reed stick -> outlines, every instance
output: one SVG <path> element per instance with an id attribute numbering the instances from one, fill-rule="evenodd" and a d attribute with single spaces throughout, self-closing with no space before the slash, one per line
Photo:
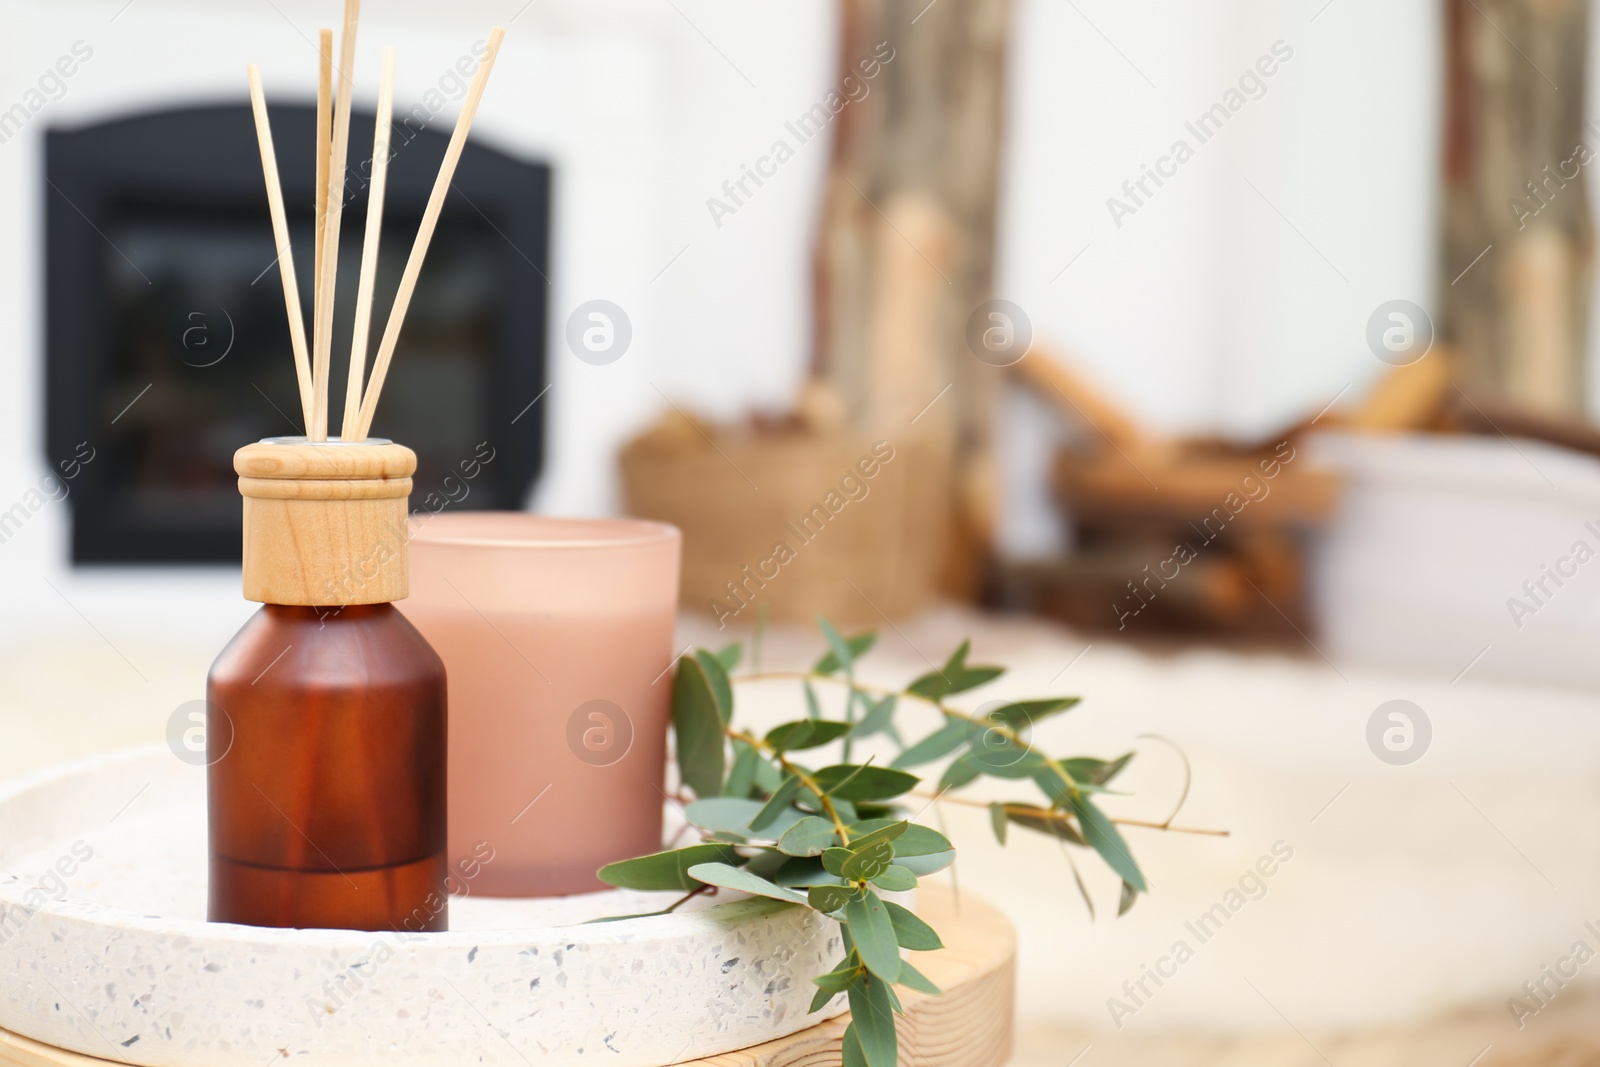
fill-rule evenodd
<path id="1" fill-rule="evenodd" d="M 332 135 L 332 151 L 327 186 L 327 208 L 321 276 L 319 280 L 318 326 L 313 362 L 313 413 L 315 422 L 309 436 L 312 441 L 326 441 L 328 424 L 328 383 L 330 367 L 340 228 L 344 203 L 349 124 L 354 86 L 353 70 L 360 0 L 345 0 L 344 21 L 340 43 L 339 83 Z"/>
<path id="2" fill-rule="evenodd" d="M 320 335 L 321 284 L 331 146 L 333 37 L 331 29 L 321 29 L 320 34 L 320 53 L 317 114 L 314 273 L 313 344 Z"/>
<path id="3" fill-rule="evenodd" d="M 308 433 L 312 418 L 312 385 L 305 329 L 277 161 L 258 66 L 252 64 L 247 67 L 250 92 L 272 223 L 289 323 L 292 349 L 303 415 Z"/>
<path id="4" fill-rule="evenodd" d="M 429 245 L 477 109 L 505 34 L 504 28 L 495 27 L 489 35 L 487 52 L 471 85 L 455 127 L 403 274 L 376 357 L 371 377 L 364 394 L 355 440 L 364 440 L 367 436 L 398 339 Z"/>
<path id="5" fill-rule="evenodd" d="M 384 48 L 375 129 L 367 219 L 362 257 L 341 435 L 344 440 L 351 440 L 358 426 L 380 245 L 393 107 L 396 50 L 391 46 Z"/>

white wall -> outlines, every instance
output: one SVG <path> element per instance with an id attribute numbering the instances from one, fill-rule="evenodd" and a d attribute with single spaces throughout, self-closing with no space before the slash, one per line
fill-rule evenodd
<path id="1" fill-rule="evenodd" d="M 1399 296 L 1429 305 L 1433 288 L 1440 30 L 1433 5 L 1360 0 L 1174 4 L 1101 0 L 1020 0 L 1015 41 L 999 292 L 1027 309 L 1039 339 L 1062 348 L 1121 405 L 1154 432 L 1260 436 L 1318 410 L 1348 385 L 1354 397 L 1384 368 L 1365 346 L 1365 322 L 1376 305 Z M 1264 96 L 1249 100 L 1204 144 L 1184 128 L 1238 83 L 1239 76 L 1280 41 L 1294 53 L 1265 82 Z M 1114 220 L 1106 203 L 1182 138 L 1196 151 L 1134 214 Z M 1018 553 L 1037 554 L 1052 545 L 1044 489 L 1012 500 L 1004 542 Z M 1010 462 L 1038 467 L 1043 437 L 1006 440 Z"/>

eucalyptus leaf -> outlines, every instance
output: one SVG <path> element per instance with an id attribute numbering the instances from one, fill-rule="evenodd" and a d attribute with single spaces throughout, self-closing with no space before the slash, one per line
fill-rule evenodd
<path id="1" fill-rule="evenodd" d="M 981 770 L 966 754 L 951 762 L 942 775 L 937 790 L 942 792 L 963 787 L 981 776 Z"/>
<path id="2" fill-rule="evenodd" d="M 1023 730 L 1052 715 L 1068 710 L 1082 701 L 1080 697 L 1062 697 L 1013 702 L 1006 704 L 987 713 L 985 719 L 1002 724 L 1013 730 Z"/>
<path id="3" fill-rule="evenodd" d="M 846 879 L 855 881 L 876 879 L 894 862 L 894 848 L 892 842 L 883 840 L 859 849 L 851 849 L 849 858 L 842 862 L 837 872 Z M 823 861 L 827 865 L 827 852 Z"/>
<path id="4" fill-rule="evenodd" d="M 822 1009 L 837 996 L 839 992 L 832 992 L 826 989 L 820 988 L 815 993 L 807 1013 L 814 1013 Z M 847 1057 L 846 1062 L 850 1062 Z"/>
<path id="5" fill-rule="evenodd" d="M 868 703 L 864 716 L 855 726 L 852 731 L 853 736 L 860 739 L 887 732 L 891 729 L 897 704 L 897 695 L 888 694 L 876 701 Z"/>
<path id="6" fill-rule="evenodd" d="M 857 656 L 866 651 L 876 639 L 876 635 L 872 633 L 857 635 L 847 642 L 826 618 L 819 616 L 817 620 L 818 626 L 829 646 L 829 650 L 813 668 L 813 673 L 828 675 L 843 669 L 848 672 L 852 669 Z"/>
<path id="7" fill-rule="evenodd" d="M 954 847 L 945 835 L 929 827 L 911 822 L 900 837 L 896 839 L 895 850 L 897 857 L 925 856 L 951 851 Z"/>
<path id="8" fill-rule="evenodd" d="M 850 901 L 845 908 L 845 918 L 858 953 L 863 963 L 872 974 L 890 982 L 897 979 L 900 966 L 900 950 L 891 918 L 883 900 L 875 893 L 869 890 Z"/>
<path id="9" fill-rule="evenodd" d="M 766 879 L 724 862 L 710 862 L 696 865 L 689 870 L 690 876 L 705 883 L 790 903 L 807 904 L 807 898 L 792 890 L 778 885 Z"/>
<path id="10" fill-rule="evenodd" d="M 885 906 L 890 918 L 899 945 L 907 949 L 917 951 L 928 951 L 943 948 L 943 943 L 936 931 L 906 907 L 891 901 L 885 901 Z"/>
<path id="11" fill-rule="evenodd" d="M 889 983 L 868 975 L 862 977 L 848 988 L 852 1022 L 849 1029 L 854 1031 L 860 1047 L 865 1067 L 897 1067 L 898 1052 L 895 1026 L 893 1002 L 889 995 Z M 852 1064 L 847 1051 L 844 1064 Z"/>
<path id="12" fill-rule="evenodd" d="M 1087 847 L 1087 842 L 1065 814 L 1034 805 L 1013 803 L 1006 805 L 1008 820 L 1012 823 L 1041 833 L 1045 833 L 1076 845 Z"/>
<path id="13" fill-rule="evenodd" d="M 934 996 L 941 995 L 941 990 L 907 961 L 902 960 L 899 983 L 909 988 Z"/>
<path id="14" fill-rule="evenodd" d="M 723 796 L 735 798 L 747 798 L 755 784 L 759 764 L 763 759 L 755 748 L 742 742 L 734 742 L 735 757 L 723 787 Z"/>
<path id="15" fill-rule="evenodd" d="M 1103 786 L 1107 784 L 1121 772 L 1133 758 L 1134 753 L 1130 751 L 1112 761 L 1083 757 L 1070 758 L 1057 761 L 1058 765 L 1062 767 L 1074 781 Z"/>
<path id="16" fill-rule="evenodd" d="M 743 648 L 739 642 L 731 643 L 714 653 L 714 655 L 725 671 L 730 673 L 735 670 L 741 660 Z"/>
<path id="17" fill-rule="evenodd" d="M 810 888 L 807 895 L 811 907 L 826 914 L 837 912 L 846 906 L 855 894 L 850 888 L 841 886 L 816 886 Z M 841 983 L 839 990 L 843 988 Z"/>
<path id="18" fill-rule="evenodd" d="M 859 1033 L 853 1022 L 847 1026 L 843 1039 L 841 1051 L 842 1059 L 842 1067 L 879 1067 L 878 1063 L 868 1060 L 863 1049 Z M 889 1061 L 891 1065 L 895 1061 Z"/>
<path id="19" fill-rule="evenodd" d="M 1115 825 L 1084 795 L 1080 793 L 1071 796 L 1071 805 L 1077 817 L 1083 836 L 1107 864 L 1137 891 L 1145 891 L 1147 886 L 1143 876 Z"/>
<path id="20" fill-rule="evenodd" d="M 934 874 L 947 868 L 953 863 L 956 855 L 954 849 L 942 852 L 920 855 L 897 857 L 899 864 L 919 877 Z"/>
<path id="21" fill-rule="evenodd" d="M 677 757 L 683 782 L 698 796 L 703 798 L 716 797 L 721 791 L 725 764 L 724 725 L 711 684 L 704 667 L 696 657 L 684 656 L 679 659 L 672 692 L 672 716 L 676 740 Z"/>
<path id="22" fill-rule="evenodd" d="M 750 822 L 763 807 L 763 802 L 754 799 L 730 797 L 725 796 L 696 800 L 685 807 L 685 815 L 694 826 L 707 831 L 731 833 L 741 836 L 750 836 Z"/>
<path id="23" fill-rule="evenodd" d="M 904 865 L 890 864 L 879 873 L 871 877 L 870 881 L 880 889 L 892 892 L 905 892 L 915 889 L 918 883 L 916 875 Z"/>
<path id="24" fill-rule="evenodd" d="M 773 875 L 771 880 L 782 886 L 793 888 L 802 888 L 820 885 L 842 885 L 846 884 L 842 878 L 827 871 L 818 857 L 792 858 Z"/>
<path id="25" fill-rule="evenodd" d="M 901 770 L 865 765 L 840 764 L 823 768 L 815 773 L 814 779 L 827 794 L 846 800 L 881 800 L 899 796 L 919 784 L 920 778 Z"/>
<path id="26" fill-rule="evenodd" d="M 1136 901 L 1139 892 L 1126 881 L 1122 882 L 1117 915 L 1120 917 L 1128 912 Z"/>
<path id="27" fill-rule="evenodd" d="M 602 882 L 618 888 L 646 891 L 673 891 L 686 892 L 699 887 L 701 883 L 689 870 L 694 867 L 715 862 L 738 862 L 737 852 L 731 846 L 715 844 L 700 844 L 621 861 L 604 866 L 596 873 Z"/>
<path id="28" fill-rule="evenodd" d="M 772 826 L 790 806 L 800 790 L 801 782 L 797 775 L 789 775 L 750 821 L 750 829 L 758 832 Z"/>
<path id="29" fill-rule="evenodd" d="M 733 710 L 733 701 L 732 686 L 725 667 L 717 656 L 703 649 L 697 649 L 694 654 L 696 659 L 704 670 L 716 701 L 719 714 L 724 726 L 731 722 Z"/>
<path id="30" fill-rule="evenodd" d="M 855 851 L 887 841 L 891 843 L 906 833 L 911 824 L 904 820 L 889 822 L 881 826 L 873 826 L 874 820 L 866 823 L 859 823 L 852 827 L 852 831 L 865 827 L 871 827 L 857 836 L 853 831 L 851 839 L 846 847 Z"/>
<path id="31" fill-rule="evenodd" d="M 947 696 L 977 688 L 1002 675 L 1005 668 L 985 666 L 965 668 L 955 671 L 935 671 L 922 675 L 906 688 L 908 693 L 938 702 Z"/>
<path id="32" fill-rule="evenodd" d="M 826 849 L 838 844 L 837 830 L 830 820 L 816 816 L 806 816 L 785 831 L 777 843 L 779 850 L 787 855 L 801 857 L 819 855 Z"/>
<path id="33" fill-rule="evenodd" d="M 809 680 L 802 682 L 802 687 L 806 705 L 808 717 L 814 720 L 819 720 L 823 717 L 815 691 Z"/>
<path id="34" fill-rule="evenodd" d="M 769 731 L 764 740 L 773 749 L 778 752 L 803 750 L 822 746 L 840 738 L 852 729 L 848 723 L 831 720 L 815 719 L 807 719 L 783 724 Z"/>
<path id="35" fill-rule="evenodd" d="M 1007 812 L 1004 804 L 996 802 L 989 805 L 990 820 L 993 833 L 998 843 L 1002 845 L 1006 845 L 1008 824 Z"/>
<path id="36" fill-rule="evenodd" d="M 939 759 L 958 748 L 969 738 L 968 724 L 963 720 L 951 717 L 945 724 L 931 734 L 914 743 L 897 755 L 891 763 L 893 768 L 911 768 Z"/>

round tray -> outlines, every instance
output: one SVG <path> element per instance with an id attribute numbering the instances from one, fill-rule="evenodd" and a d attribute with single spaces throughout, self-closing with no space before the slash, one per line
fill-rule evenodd
<path id="1" fill-rule="evenodd" d="M 586 925 L 584 919 L 658 909 L 674 896 L 617 891 L 549 900 L 452 898 L 450 933 L 424 935 L 259 928 L 204 922 L 206 851 L 203 768 L 188 766 L 161 745 L 92 758 L 0 787 L 0 1027 L 53 1047 L 146 1067 L 260 1067 L 283 1055 L 305 1064 L 481 1063 L 652 1067 L 742 1049 L 811 1027 L 844 1011 L 843 997 L 816 1015 L 807 1014 L 815 976 L 831 969 L 841 952 L 838 926 L 809 910 L 762 899 L 740 899 L 659 917 Z"/>

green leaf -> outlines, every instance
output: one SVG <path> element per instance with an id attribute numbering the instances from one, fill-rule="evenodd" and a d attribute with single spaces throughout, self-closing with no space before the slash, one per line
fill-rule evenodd
<path id="1" fill-rule="evenodd" d="M 696 865 L 689 870 L 690 876 L 706 883 L 790 903 L 808 904 L 807 897 L 742 869 L 723 862 L 710 862 Z"/>
<path id="2" fill-rule="evenodd" d="M 819 857 L 790 858 L 770 879 L 782 886 L 791 887 L 808 887 L 818 885 L 841 885 L 845 884 L 842 878 L 825 870 L 824 866 Z"/>
<path id="3" fill-rule="evenodd" d="M 1014 730 L 1023 730 L 1052 715 L 1069 709 L 1081 702 L 1080 697 L 1061 697 L 1008 703 L 987 713 L 983 718 L 1001 723 Z"/>
<path id="4" fill-rule="evenodd" d="M 956 854 L 953 850 L 923 855 L 911 855 L 898 857 L 899 864 L 918 877 L 930 875 L 945 869 L 953 863 Z"/>
<path id="5" fill-rule="evenodd" d="M 1064 759 L 1057 762 L 1074 781 L 1102 786 L 1107 784 L 1123 770 L 1135 755 L 1131 751 L 1112 761 L 1083 757 Z"/>
<path id="6" fill-rule="evenodd" d="M 685 814 L 690 823 L 704 831 L 731 833 L 747 837 L 750 833 L 749 822 L 762 808 L 763 802 L 747 798 L 723 797 L 713 797 L 691 802 L 685 809 Z"/>
<path id="7" fill-rule="evenodd" d="M 982 774 L 981 770 L 967 754 L 956 759 L 947 767 L 940 780 L 938 790 L 940 792 L 961 788 L 975 780 Z"/>
<path id="8" fill-rule="evenodd" d="M 868 1060 L 861 1044 L 860 1036 L 853 1022 L 847 1026 L 843 1039 L 842 1048 L 842 1067 L 877 1067 L 874 1063 Z"/>
<path id="9" fill-rule="evenodd" d="M 906 689 L 911 694 L 935 701 L 941 700 L 947 696 L 977 688 L 1005 673 L 1002 667 L 973 667 L 954 672 L 946 671 L 936 671 L 922 675 Z"/>
<path id="10" fill-rule="evenodd" d="M 989 805 L 991 827 L 997 842 L 1004 846 L 1007 839 L 1008 820 L 1005 804 L 994 802 Z"/>
<path id="11" fill-rule="evenodd" d="M 704 670 L 716 701 L 722 723 L 726 725 L 731 722 L 733 710 L 733 696 L 731 684 L 726 669 L 717 656 L 702 649 L 697 649 L 693 654 Z"/>
<path id="12" fill-rule="evenodd" d="M 1087 847 L 1087 842 L 1064 814 L 1034 805 L 1013 803 L 1007 805 L 1007 817 L 1010 822 L 1028 829 L 1047 834 L 1076 845 Z"/>
<path id="13" fill-rule="evenodd" d="M 908 692 L 935 701 L 952 694 L 961 692 L 983 685 L 1004 673 L 1004 668 L 987 666 L 969 667 L 964 663 L 970 647 L 970 638 L 962 644 L 949 658 L 943 668 L 925 674 L 914 681 L 908 688 Z"/>
<path id="14" fill-rule="evenodd" d="M 1070 854 L 1063 848 L 1063 853 L 1066 858 L 1072 873 L 1076 887 L 1092 921 L 1094 920 L 1096 915 L 1093 901 L 1083 881 L 1080 873 Z"/>
<path id="15" fill-rule="evenodd" d="M 806 704 L 808 717 L 814 720 L 820 720 L 822 715 L 816 694 L 809 680 L 802 682 L 802 687 Z"/>
<path id="16" fill-rule="evenodd" d="M 725 764 L 724 725 L 713 689 L 705 668 L 697 658 L 685 656 L 680 658 L 673 685 L 672 716 L 676 739 L 677 757 L 683 782 L 700 798 L 716 797 L 721 791 Z"/>
<path id="17" fill-rule="evenodd" d="M 845 879 L 855 881 L 876 879 L 893 863 L 895 853 L 892 841 L 879 841 L 860 849 L 849 849 L 850 857 L 842 862 L 837 872 Z M 827 853 L 824 853 L 824 865 L 828 866 Z"/>
<path id="18" fill-rule="evenodd" d="M 920 782 L 919 777 L 900 770 L 864 765 L 840 764 L 823 768 L 816 773 L 815 780 L 825 793 L 846 800 L 881 800 L 898 796 L 908 791 Z"/>
<path id="19" fill-rule="evenodd" d="M 875 632 L 866 632 L 844 639 L 826 619 L 819 617 L 818 624 L 828 642 L 830 650 L 812 668 L 813 674 L 830 675 L 842 669 L 849 671 L 856 661 L 872 647 L 877 637 Z"/>
<path id="20" fill-rule="evenodd" d="M 971 747 L 967 757 L 975 768 L 987 776 L 1011 780 L 1038 778 L 1048 766 L 1048 758 L 1024 745 L 1019 745 L 996 733 L 986 732 L 971 739 Z"/>
<path id="21" fill-rule="evenodd" d="M 852 1020 L 849 1028 L 854 1030 L 861 1049 L 865 1067 L 896 1067 L 898 1054 L 893 1005 L 888 982 L 865 975 L 848 988 Z"/>
<path id="22" fill-rule="evenodd" d="M 897 858 L 932 855 L 952 851 L 953 844 L 940 832 L 924 825 L 912 823 L 896 841 L 895 850 Z"/>
<path id="23" fill-rule="evenodd" d="M 1116 826 L 1082 793 L 1071 796 L 1071 805 L 1077 817 L 1083 836 L 1108 865 L 1137 891 L 1145 891 L 1148 886 Z"/>
<path id="24" fill-rule="evenodd" d="M 897 704 L 896 694 L 888 694 L 877 701 L 868 703 L 865 714 L 852 730 L 852 736 L 859 739 L 868 737 L 888 731 L 892 727 L 894 714 Z"/>
<path id="25" fill-rule="evenodd" d="M 851 730 L 848 723 L 830 720 L 806 719 L 783 724 L 768 732 L 764 740 L 776 751 L 798 751 L 822 746 L 836 740 Z"/>
<path id="26" fill-rule="evenodd" d="M 827 989 L 819 988 L 814 996 L 807 1013 L 814 1013 L 820 1010 L 828 1004 L 839 993 L 835 992 L 831 992 Z"/>
<path id="27" fill-rule="evenodd" d="M 847 847 L 854 852 L 887 841 L 892 842 L 906 833 L 910 826 L 908 822 L 903 820 L 888 822 L 884 825 L 874 827 L 873 822 L 856 824 L 852 829 L 852 837 Z M 872 827 L 856 836 L 855 831 L 865 827 Z"/>
<path id="28" fill-rule="evenodd" d="M 916 951 L 927 951 L 939 949 L 944 947 L 939 935 L 925 922 L 906 907 L 891 901 L 884 901 L 898 944 L 904 948 Z"/>
<path id="29" fill-rule="evenodd" d="M 726 672 L 730 673 L 736 669 L 742 657 L 742 645 L 736 642 L 730 643 L 713 654 Z"/>
<path id="30" fill-rule="evenodd" d="M 941 995 L 941 990 L 933 983 L 913 967 L 909 962 L 902 960 L 899 983 L 905 986 L 930 995 Z"/>
<path id="31" fill-rule="evenodd" d="M 933 761 L 952 752 L 967 740 L 969 733 L 968 722 L 957 718 L 951 718 L 936 731 L 902 751 L 890 764 L 895 768 L 909 768 Z"/>
<path id="32" fill-rule="evenodd" d="M 855 894 L 854 890 L 841 886 L 816 886 L 810 888 L 807 895 L 811 907 L 826 914 L 831 914 L 845 907 Z M 835 992 L 842 990 L 843 984 Z"/>
<path id="33" fill-rule="evenodd" d="M 873 974 L 891 983 L 898 977 L 900 965 L 900 952 L 891 918 L 885 904 L 877 894 L 869 890 L 850 901 L 845 908 L 845 919 L 856 948 L 864 964 Z"/>
<path id="34" fill-rule="evenodd" d="M 1128 912 L 1134 904 L 1138 895 L 1138 891 L 1126 881 L 1122 882 L 1117 915 L 1120 917 Z"/>
<path id="35" fill-rule="evenodd" d="M 801 788 L 801 783 L 798 776 L 790 774 L 750 821 L 750 829 L 758 832 L 772 825 L 791 805 Z"/>
<path id="36" fill-rule="evenodd" d="M 717 844 L 700 844 L 607 864 L 596 873 L 601 881 L 618 888 L 647 891 L 674 891 L 685 892 L 699 887 L 701 883 L 689 872 L 692 867 L 709 863 L 737 861 L 738 857 L 733 847 Z"/>
<path id="37" fill-rule="evenodd" d="M 782 835 L 777 844 L 780 851 L 791 856 L 816 856 L 837 844 L 837 831 L 831 820 L 816 816 L 808 816 L 799 820 Z"/>
<path id="38" fill-rule="evenodd" d="M 742 742 L 734 742 L 735 757 L 722 790 L 724 796 L 736 798 L 748 798 L 756 779 L 758 765 L 762 760 L 762 756 L 754 747 Z"/>
<path id="39" fill-rule="evenodd" d="M 893 892 L 905 892 L 917 888 L 917 876 L 906 866 L 891 864 L 880 873 L 871 877 L 870 881 L 883 890 Z"/>

